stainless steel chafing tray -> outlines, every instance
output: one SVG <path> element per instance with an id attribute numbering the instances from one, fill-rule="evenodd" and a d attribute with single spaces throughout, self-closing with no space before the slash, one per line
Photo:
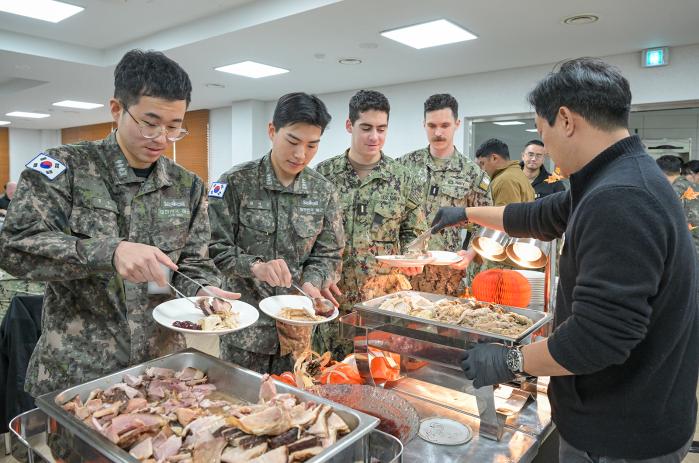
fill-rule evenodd
<path id="1" fill-rule="evenodd" d="M 449 300 L 460 300 L 460 298 L 430 293 L 414 291 L 402 291 L 372 299 L 355 305 L 354 309 L 361 312 L 369 312 L 378 316 L 371 318 L 378 323 L 393 325 L 434 334 L 442 338 L 448 338 L 461 339 L 468 342 L 499 342 L 507 344 L 515 344 L 526 343 L 532 334 L 550 322 L 553 317 L 550 313 L 515 307 L 499 305 L 503 310 L 524 316 L 533 321 L 532 325 L 515 337 L 490 332 L 429 319 L 417 317 L 392 311 L 379 309 L 382 303 L 387 300 L 401 295 L 416 294 L 434 302 L 444 299 Z M 454 347 L 462 347 L 458 345 Z"/>
<path id="2" fill-rule="evenodd" d="M 144 373 L 147 368 L 160 367 L 179 370 L 189 366 L 205 371 L 211 383 L 217 386 L 219 391 L 248 402 L 257 403 L 261 380 L 261 375 L 192 349 L 188 349 L 181 352 L 150 361 L 62 391 L 42 395 L 36 399 L 36 404 L 49 418 L 49 445 L 51 445 L 51 433 L 55 436 L 60 436 L 64 446 L 80 456 L 82 461 L 126 462 L 139 463 L 136 459 L 95 431 L 86 426 L 56 403 L 56 398 L 61 403 L 78 395 L 85 401 L 92 390 L 97 388 L 106 389 L 113 384 L 121 382 L 124 374 L 138 375 Z M 351 429 L 350 433 L 344 436 L 335 444 L 308 461 L 312 463 L 335 461 L 346 461 L 346 452 L 355 452 L 358 445 L 378 425 L 378 419 L 276 381 L 277 391 L 295 394 L 302 403 L 310 401 L 330 405 L 341 416 Z"/>

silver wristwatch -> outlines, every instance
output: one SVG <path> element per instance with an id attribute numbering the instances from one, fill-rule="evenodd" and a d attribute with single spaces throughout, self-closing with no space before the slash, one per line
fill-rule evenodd
<path id="1" fill-rule="evenodd" d="M 523 373 L 523 355 L 519 347 L 512 347 L 508 349 L 506 356 L 506 363 L 508 367 L 512 372 L 516 374 Z"/>

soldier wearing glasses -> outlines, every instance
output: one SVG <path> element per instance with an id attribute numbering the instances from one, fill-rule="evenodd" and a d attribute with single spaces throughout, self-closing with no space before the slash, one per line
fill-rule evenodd
<path id="1" fill-rule="evenodd" d="M 164 286 L 167 280 L 162 266 L 180 271 L 203 285 L 219 285 L 219 275 L 208 255 L 209 226 L 203 181 L 162 155 L 164 150 L 188 134 L 182 126 L 191 91 L 191 83 L 185 71 L 162 53 L 133 50 L 125 55 L 115 69 L 115 91 L 110 106 L 117 130 L 103 140 L 61 146 L 36 155 L 23 172 L 0 238 L 0 266 L 17 277 L 48 282 L 43 306 L 42 333 L 28 366 L 25 389 L 34 396 L 81 383 L 183 347 L 185 342 L 181 336 L 156 325 L 151 316 L 152 309 L 172 296 L 147 294 L 148 280 Z M 176 273 L 171 283 L 187 296 L 195 296 L 201 289 Z M 210 286 L 216 294 L 229 298 L 239 296 Z"/>
<path id="2" fill-rule="evenodd" d="M 531 140 L 526 144 L 522 154 L 522 161 L 520 164 L 525 175 L 529 180 L 535 192 L 535 198 L 538 199 L 566 189 L 562 181 L 553 181 L 553 179 L 549 179 L 551 175 L 543 165 L 546 156 L 546 152 L 543 142 L 536 140 Z"/>

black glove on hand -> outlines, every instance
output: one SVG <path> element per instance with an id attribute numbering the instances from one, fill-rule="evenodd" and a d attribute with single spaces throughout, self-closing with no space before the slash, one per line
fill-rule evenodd
<path id="1" fill-rule="evenodd" d="M 468 221 L 465 208 L 459 207 L 441 207 L 437 212 L 432 222 L 432 234 L 435 234 L 445 228 L 451 226 L 468 223 Z"/>
<path id="2" fill-rule="evenodd" d="M 462 359 L 461 366 L 465 373 L 466 378 L 473 380 L 474 387 L 478 388 L 485 386 L 507 382 L 513 380 L 516 375 L 507 367 L 506 357 L 508 350 L 506 346 L 499 344 L 490 344 L 485 343 L 475 345 L 473 348 L 466 350 Z"/>

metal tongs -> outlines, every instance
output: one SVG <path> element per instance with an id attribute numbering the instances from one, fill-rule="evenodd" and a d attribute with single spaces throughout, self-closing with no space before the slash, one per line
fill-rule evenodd
<path id="1" fill-rule="evenodd" d="M 290 284 L 304 296 L 309 298 L 312 302 L 314 309 L 320 306 L 324 307 L 328 307 L 332 306 L 334 311 L 334 305 L 333 307 L 332 302 L 324 298 L 316 297 L 317 298 L 312 297 L 305 292 L 300 286 L 293 282 Z M 303 307 L 305 312 L 312 317 L 316 317 L 316 311 Z M 325 311 L 321 309 L 320 312 L 325 314 Z"/>
<path id="2" fill-rule="evenodd" d="M 432 228 L 429 228 L 428 230 L 420 235 L 406 246 L 405 250 L 407 255 L 416 254 L 420 256 L 424 256 L 428 255 L 427 249 L 429 240 L 432 235 Z"/>

